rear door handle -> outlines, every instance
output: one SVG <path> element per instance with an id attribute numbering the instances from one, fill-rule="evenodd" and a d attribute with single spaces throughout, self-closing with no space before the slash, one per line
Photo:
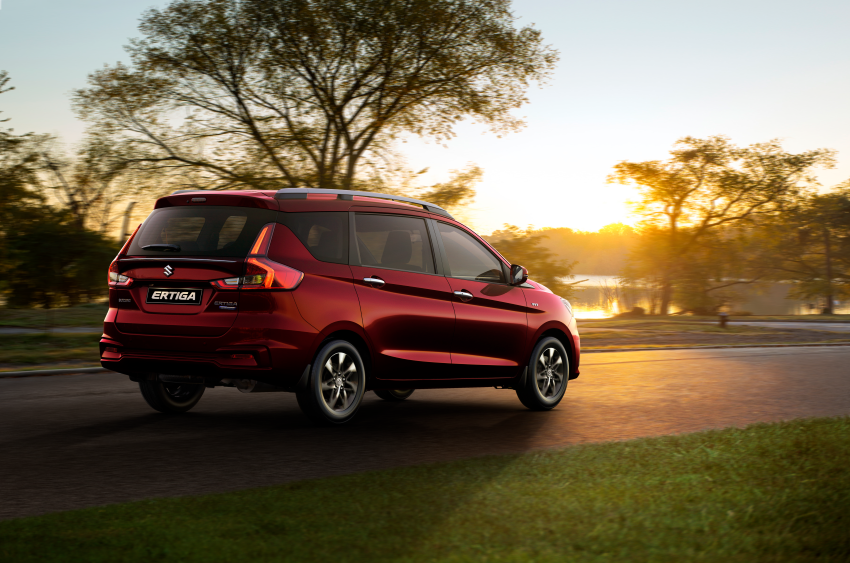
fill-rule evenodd
<path id="1" fill-rule="evenodd" d="M 458 296 L 459 297 L 461 301 L 466 302 L 470 301 L 473 297 L 472 293 L 466 290 L 460 290 L 458 291 L 454 291 L 454 295 Z"/>
<path id="2" fill-rule="evenodd" d="M 376 277 L 365 277 L 367 278 L 363 278 L 363 281 L 377 287 L 382 287 L 386 282 L 380 278 Z"/>

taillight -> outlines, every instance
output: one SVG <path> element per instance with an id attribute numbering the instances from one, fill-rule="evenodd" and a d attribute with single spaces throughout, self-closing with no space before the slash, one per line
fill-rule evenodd
<path id="1" fill-rule="evenodd" d="M 111 287 L 129 287 L 133 283 L 133 279 L 125 275 L 119 273 L 118 269 L 118 265 L 116 261 L 113 261 L 110 265 L 108 272 L 108 285 Z"/>
<path id="2" fill-rule="evenodd" d="M 271 223 L 264 226 L 258 235 L 249 253 L 249 256 L 257 256 L 266 255 L 270 243 L 274 228 L 274 223 Z"/>
<path id="3" fill-rule="evenodd" d="M 304 277 L 303 273 L 293 268 L 273 261 L 267 258 L 267 253 L 274 229 L 274 222 L 264 226 L 257 237 L 246 260 L 244 276 L 237 278 L 230 278 L 214 281 L 213 285 L 220 289 L 236 289 L 253 290 L 274 289 L 291 290 L 297 288 Z"/>
<path id="4" fill-rule="evenodd" d="M 247 259 L 246 274 L 243 278 L 242 289 L 280 289 L 291 290 L 296 288 L 304 277 L 303 273 L 293 268 L 275 262 L 263 257 L 252 257 Z"/>
<path id="5" fill-rule="evenodd" d="M 141 223 L 136 229 L 131 236 L 125 243 L 110 265 L 108 271 L 108 283 L 109 287 L 128 287 L 133 283 L 133 279 L 125 275 L 119 273 L 117 260 L 125 255 L 127 250 L 135 236 L 141 226 Z"/>

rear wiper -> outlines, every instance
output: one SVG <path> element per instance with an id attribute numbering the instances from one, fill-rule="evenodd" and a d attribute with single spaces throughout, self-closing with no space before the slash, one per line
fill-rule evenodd
<path id="1" fill-rule="evenodd" d="M 151 245 L 142 246 L 142 250 L 149 250 L 169 252 L 178 252 L 182 249 L 179 245 L 173 244 L 149 244 Z"/>

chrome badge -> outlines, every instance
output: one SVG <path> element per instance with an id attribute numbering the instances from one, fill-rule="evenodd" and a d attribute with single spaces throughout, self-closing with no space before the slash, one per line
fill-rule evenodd
<path id="1" fill-rule="evenodd" d="M 166 277 L 170 277 L 173 273 L 174 272 L 173 268 L 169 265 L 167 265 L 164 269 L 164 273 Z"/>

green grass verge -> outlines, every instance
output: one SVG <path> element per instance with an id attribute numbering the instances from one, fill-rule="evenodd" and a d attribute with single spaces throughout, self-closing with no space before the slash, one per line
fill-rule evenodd
<path id="1" fill-rule="evenodd" d="M 44 329 L 50 326 L 60 327 L 81 326 L 101 326 L 109 306 L 104 302 L 100 302 L 71 307 L 46 310 L 42 309 L 26 309 L 0 308 L 0 326 L 18 327 Z"/>
<path id="2" fill-rule="evenodd" d="M 217 495 L 145 501 L 0 522 L 0 559 L 15 561 L 70 561 L 103 562 L 200 561 L 204 562 L 321 561 L 347 562 L 510 561 L 522 562 L 695 561 L 739 562 L 848 561 L 850 554 L 850 417 L 804 420 L 617 443 L 577 446 L 560 450 L 387 470 Z M 211 466 L 206 474 L 187 475 L 186 479 L 221 478 Z"/>
<path id="3" fill-rule="evenodd" d="M 100 355 L 99 348 L 100 333 L 44 333 L 24 335 L 0 335 L 0 364 L 21 364 L 28 365 L 73 360 L 88 360 L 94 365 L 99 364 Z"/>

